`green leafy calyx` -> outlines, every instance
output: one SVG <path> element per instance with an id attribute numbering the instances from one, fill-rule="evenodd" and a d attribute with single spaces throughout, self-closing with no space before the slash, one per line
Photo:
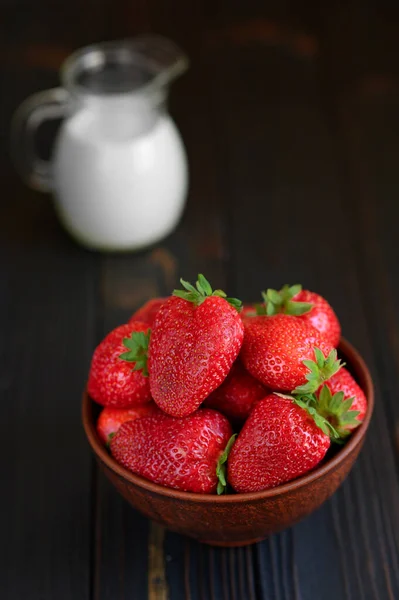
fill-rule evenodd
<path id="1" fill-rule="evenodd" d="M 344 392 L 341 391 L 332 395 L 329 388 L 326 384 L 322 389 L 318 398 L 314 393 L 301 395 L 292 395 L 291 398 L 293 402 L 308 412 L 318 427 L 336 443 L 341 443 L 350 433 L 351 429 L 361 424 L 357 419 L 359 412 L 351 410 L 351 408 L 354 398 L 344 399 Z"/>
<path id="2" fill-rule="evenodd" d="M 296 395 L 311 394 L 317 391 L 319 387 L 337 373 L 344 364 L 337 357 L 337 351 L 333 348 L 326 359 L 321 349 L 314 347 L 315 361 L 309 360 L 304 360 L 303 363 L 309 370 L 306 376 L 307 383 L 297 387 L 292 393 Z"/>
<path id="3" fill-rule="evenodd" d="M 128 351 L 121 354 L 120 359 L 129 362 L 134 362 L 133 371 L 142 371 L 142 373 L 146 378 L 148 375 L 148 350 L 151 330 L 149 328 L 147 332 L 132 332 L 131 336 L 123 339 L 123 344 Z"/>
<path id="4" fill-rule="evenodd" d="M 330 388 L 326 385 L 324 385 L 320 392 L 318 400 L 318 413 L 325 418 L 329 423 L 333 425 L 341 438 L 343 438 L 350 434 L 350 431 L 360 425 L 360 422 L 357 418 L 361 411 L 351 410 L 351 408 L 355 397 L 344 399 L 344 392 L 342 391 L 332 394 Z"/>
<path id="5" fill-rule="evenodd" d="M 268 289 L 262 292 L 263 303 L 256 305 L 256 310 L 258 315 L 266 315 L 270 316 L 281 313 L 297 316 L 303 315 L 311 310 L 313 306 L 311 303 L 295 301 L 292 299 L 302 290 L 302 286 L 298 284 L 291 286 L 285 284 L 280 291 L 272 289 Z"/>
<path id="6" fill-rule="evenodd" d="M 217 490 L 217 494 L 220 495 L 226 492 L 227 485 L 226 474 L 226 465 L 228 457 L 237 436 L 237 434 L 233 434 L 229 440 L 225 448 L 218 461 L 216 469 L 216 473 L 218 480 Z"/>
<path id="7" fill-rule="evenodd" d="M 313 394 L 305 397 L 297 396 L 293 396 L 293 402 L 308 412 L 308 413 L 313 419 L 316 425 L 327 435 L 334 440 L 338 440 L 341 436 L 332 423 L 319 412 L 318 402 L 316 396 Z"/>
<path id="8" fill-rule="evenodd" d="M 201 274 L 199 274 L 195 287 L 188 282 L 182 279 L 179 280 L 185 290 L 180 290 L 176 289 L 173 291 L 173 295 L 193 303 L 199 306 L 207 297 L 215 296 L 223 298 L 239 312 L 242 307 L 242 303 L 239 299 L 226 297 L 228 296 L 221 289 L 213 290 L 206 278 Z"/>
<path id="9" fill-rule="evenodd" d="M 340 443 L 349 434 L 352 429 L 361 423 L 356 419 L 360 412 L 351 410 L 354 398 L 344 399 L 344 392 L 340 391 L 332 395 L 330 388 L 323 383 L 335 374 L 344 365 L 337 358 L 337 350 L 332 350 L 326 359 L 320 349 L 314 347 L 315 361 L 308 360 L 302 361 L 310 370 L 306 376 L 307 383 L 296 388 L 290 395 L 275 394 L 283 398 L 290 399 L 309 414 L 319 428 L 335 442 Z M 321 388 L 318 398 L 316 392 Z"/>

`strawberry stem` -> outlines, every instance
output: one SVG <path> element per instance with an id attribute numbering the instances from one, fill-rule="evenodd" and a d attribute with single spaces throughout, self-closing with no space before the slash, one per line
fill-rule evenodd
<path id="1" fill-rule="evenodd" d="M 119 359 L 129 362 L 134 362 L 133 371 L 142 371 L 143 376 L 148 377 L 148 350 L 151 331 L 149 328 L 147 332 L 139 331 L 141 332 L 132 332 L 130 337 L 123 338 L 123 345 L 129 350 L 120 355 Z"/>
<path id="2" fill-rule="evenodd" d="M 323 385 L 318 398 L 315 393 L 299 394 L 294 393 L 290 396 L 279 394 L 275 394 L 284 398 L 289 398 L 296 404 L 305 410 L 313 419 L 315 423 L 333 442 L 340 443 L 351 433 L 351 429 L 360 425 L 360 423 L 357 419 L 359 412 L 350 409 L 355 398 L 349 398 L 344 401 L 344 392 L 340 391 L 332 395 L 328 385 Z"/>
<path id="3" fill-rule="evenodd" d="M 317 405 L 317 400 L 315 396 L 311 401 L 308 396 L 305 401 L 300 397 L 293 397 L 293 402 L 305 410 L 313 419 L 316 425 L 327 435 L 333 440 L 338 439 L 341 437 L 339 433 L 331 423 L 324 417 L 319 413 Z"/>
<path id="4" fill-rule="evenodd" d="M 220 495 L 226 492 L 227 485 L 226 474 L 226 465 L 228 457 L 237 436 L 237 434 L 233 434 L 230 438 L 223 452 L 220 456 L 216 468 L 216 473 L 218 480 L 217 490 L 217 494 Z"/>
<path id="5" fill-rule="evenodd" d="M 311 310 L 313 306 L 311 303 L 303 302 L 299 302 L 292 300 L 302 289 L 302 285 L 298 284 L 291 286 L 285 284 L 280 291 L 272 289 L 268 289 L 262 292 L 263 303 L 256 305 L 257 315 L 266 315 L 271 316 L 275 314 L 282 313 L 297 316 L 303 315 Z"/>
<path id="6" fill-rule="evenodd" d="M 334 426 L 341 438 L 343 438 L 350 434 L 351 430 L 362 424 L 357 418 L 361 411 L 351 410 L 354 399 L 354 397 L 344 399 L 344 391 L 336 392 L 333 396 L 330 389 L 327 385 L 324 385 L 321 390 L 318 399 L 318 413 L 330 422 Z"/>
<path id="7" fill-rule="evenodd" d="M 317 391 L 319 387 L 337 373 L 344 364 L 337 357 L 337 351 L 333 348 L 326 359 L 321 349 L 314 347 L 315 361 L 309 360 L 304 360 L 303 363 L 309 370 L 305 377 L 308 382 L 294 389 L 292 394 L 297 395 L 311 394 Z"/>
<path id="8" fill-rule="evenodd" d="M 211 286 L 207 279 L 200 273 L 196 282 L 196 287 L 181 278 L 180 282 L 184 289 L 185 290 L 180 290 L 176 289 L 173 291 L 173 295 L 193 303 L 199 306 L 207 297 L 215 296 L 223 298 L 239 312 L 242 307 L 242 302 L 236 298 L 229 298 L 224 291 L 218 289 L 213 291 Z"/>

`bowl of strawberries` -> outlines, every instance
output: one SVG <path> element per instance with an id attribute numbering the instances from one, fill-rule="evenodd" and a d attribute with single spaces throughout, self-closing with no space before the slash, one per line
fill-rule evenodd
<path id="1" fill-rule="evenodd" d="M 372 413 L 374 400 L 372 380 L 363 359 L 350 343 L 341 337 L 341 328 L 335 312 L 324 298 L 297 285 L 263 291 L 260 303 L 243 306 L 237 298 L 229 298 L 221 289 L 214 290 L 202 274 L 194 286 L 181 279 L 182 289 L 175 290 L 170 297 L 153 299 L 138 310 L 129 321 L 110 332 L 94 351 L 87 384 L 83 397 L 83 423 L 88 440 L 103 471 L 122 496 L 136 509 L 167 528 L 212 545 L 238 546 L 256 542 L 295 523 L 311 513 L 333 494 L 350 471 L 362 446 Z"/>

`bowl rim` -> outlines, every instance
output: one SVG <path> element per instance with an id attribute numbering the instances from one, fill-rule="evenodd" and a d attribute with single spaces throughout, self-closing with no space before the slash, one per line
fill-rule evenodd
<path id="1" fill-rule="evenodd" d="M 349 367 L 357 377 L 362 379 L 363 389 L 368 402 L 367 412 L 361 425 L 357 428 L 343 448 L 332 458 L 307 474 L 273 488 L 255 492 L 237 493 L 228 495 L 204 494 L 183 491 L 160 485 L 131 472 L 117 463 L 100 440 L 97 434 L 92 413 L 92 405 L 94 401 L 89 397 L 86 386 L 83 393 L 82 410 L 82 416 L 83 426 L 90 445 L 95 454 L 107 468 L 123 479 L 149 492 L 176 500 L 188 501 L 205 504 L 214 503 L 221 505 L 268 499 L 288 493 L 303 487 L 335 470 L 356 447 L 363 442 L 374 408 L 374 385 L 368 368 L 360 353 L 342 336 L 338 347 L 348 362 Z"/>

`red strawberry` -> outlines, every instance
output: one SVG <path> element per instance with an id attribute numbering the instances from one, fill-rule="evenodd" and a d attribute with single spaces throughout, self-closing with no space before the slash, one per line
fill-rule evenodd
<path id="1" fill-rule="evenodd" d="M 241 353 L 241 357 L 245 367 L 251 374 L 269 388 L 284 391 L 291 391 L 309 381 L 309 375 L 312 375 L 312 386 L 310 390 L 308 383 L 306 391 L 315 392 L 319 385 L 333 374 L 331 370 L 337 354 L 329 360 L 325 359 L 332 348 L 322 340 L 319 333 L 306 322 L 297 317 L 283 314 L 278 314 L 273 316 L 261 316 L 245 319 L 245 335 Z M 315 355 L 314 347 L 321 349 L 318 359 L 318 364 L 313 363 L 313 371 L 309 372 L 312 367 L 308 361 L 314 359 Z"/>
<path id="2" fill-rule="evenodd" d="M 153 398 L 160 408 L 170 415 L 178 417 L 186 416 L 194 412 L 207 396 L 221 384 L 226 377 L 241 348 L 244 332 L 243 324 L 237 311 L 241 304 L 239 300 L 226 298 L 224 292 L 217 290 L 213 292 L 211 287 L 203 276 L 199 274 L 196 288 L 181 280 L 186 291 L 175 290 L 174 295 L 167 300 L 160 309 L 152 329 L 149 350 L 150 387 Z"/>
<path id="3" fill-rule="evenodd" d="M 217 469 L 221 468 L 219 462 L 232 434 L 231 426 L 224 416 L 210 409 L 201 409 L 186 418 L 176 418 L 162 413 L 149 417 L 145 417 L 123 424 L 111 441 L 110 447 L 112 455 L 122 465 L 133 472 L 161 485 L 187 491 L 202 493 L 215 493 L 218 485 Z"/>
<path id="4" fill-rule="evenodd" d="M 158 312 L 163 303 L 168 299 L 164 297 L 151 299 L 147 302 L 134 313 L 128 322 L 140 321 L 144 322 L 151 326 L 152 326 Z"/>
<path id="5" fill-rule="evenodd" d="M 291 286 L 285 285 L 279 292 L 270 288 L 266 292 L 262 292 L 264 303 L 256 306 L 258 314 L 266 314 L 270 316 L 276 314 L 283 313 L 298 316 L 312 325 L 320 333 L 323 340 L 332 347 L 337 347 L 340 339 L 341 329 L 340 324 L 336 315 L 329 303 L 321 296 L 313 292 L 306 290 L 302 290 L 302 285 L 297 285 Z"/>
<path id="6" fill-rule="evenodd" d="M 121 354 L 127 360 L 129 353 L 123 343 L 134 332 L 144 332 L 148 330 L 148 325 L 140 322 L 136 322 L 119 326 L 108 334 L 95 350 L 93 355 L 89 374 L 88 387 L 88 392 L 92 399 L 101 405 L 122 408 L 132 407 L 149 402 L 151 398 L 148 378 L 134 368 L 141 367 L 141 363 L 136 364 L 130 364 L 121 358 Z"/>
<path id="7" fill-rule="evenodd" d="M 158 407 L 152 402 L 132 408 L 115 408 L 108 406 L 103 409 L 100 414 L 97 421 L 97 432 L 100 438 L 105 444 L 109 443 L 111 438 L 115 435 L 123 423 L 154 414 L 159 411 Z"/>
<path id="8" fill-rule="evenodd" d="M 246 316 L 247 317 L 257 316 L 257 312 L 256 307 L 257 306 L 253 305 L 244 304 L 242 308 L 240 315 L 243 320 Z"/>
<path id="9" fill-rule="evenodd" d="M 256 402 L 266 396 L 270 391 L 266 388 L 246 371 L 240 360 L 237 360 L 233 365 L 231 370 L 224 382 L 204 401 L 204 406 L 218 410 L 233 422 L 238 423 L 245 421 Z"/>
<path id="10" fill-rule="evenodd" d="M 315 467 L 324 457 L 330 445 L 330 439 L 327 427 L 324 432 L 305 409 L 298 405 L 291 399 L 272 394 L 257 403 L 246 422 L 231 450 L 228 462 L 228 481 L 236 492 L 254 492 L 274 487 L 304 474 Z"/>
<path id="11" fill-rule="evenodd" d="M 341 327 L 338 319 L 330 304 L 321 296 L 313 292 L 304 289 L 293 298 L 293 302 L 298 303 L 311 304 L 312 306 L 309 312 L 303 314 L 301 318 L 309 322 L 316 329 L 320 332 L 326 342 L 335 348 L 338 346 L 341 334 Z"/>
<path id="12" fill-rule="evenodd" d="M 367 410 L 367 400 L 364 393 L 347 369 L 342 368 L 327 381 L 323 387 L 318 390 L 317 395 L 319 399 L 319 405 L 318 410 L 338 431 L 342 435 L 349 433 L 358 426 L 360 425 L 364 418 Z"/>

